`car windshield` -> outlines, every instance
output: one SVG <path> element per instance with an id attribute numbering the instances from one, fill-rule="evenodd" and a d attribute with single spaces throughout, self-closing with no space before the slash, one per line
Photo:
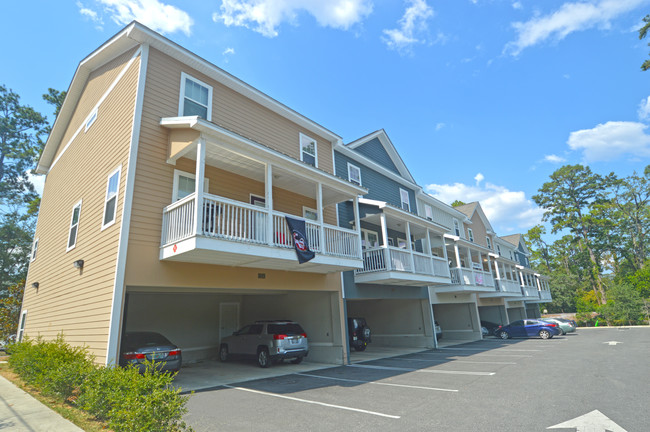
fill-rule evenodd
<path id="1" fill-rule="evenodd" d="M 125 340 L 124 345 L 130 349 L 163 345 L 173 345 L 170 341 L 160 334 L 152 332 L 139 332 L 137 333 L 129 333 L 125 336 Z"/>
<path id="2" fill-rule="evenodd" d="M 304 333 L 304 331 L 300 325 L 296 323 L 283 323 L 279 324 L 278 323 L 274 324 L 268 324 L 268 334 L 277 334 L 294 335 L 298 335 Z"/>

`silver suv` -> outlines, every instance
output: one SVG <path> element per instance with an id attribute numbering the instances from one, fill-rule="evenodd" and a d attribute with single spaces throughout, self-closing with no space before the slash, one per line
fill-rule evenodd
<path id="1" fill-rule="evenodd" d="M 285 320 L 275 320 L 271 321 L 257 321 L 253 324 L 248 325 L 228 336 L 222 339 L 219 352 L 219 359 L 224 362 L 232 356 L 242 356 L 255 357 L 259 366 L 263 368 L 269 367 L 272 362 L 290 359 L 292 364 L 299 364 L 308 354 L 308 341 L 306 333 L 298 323 Z"/>

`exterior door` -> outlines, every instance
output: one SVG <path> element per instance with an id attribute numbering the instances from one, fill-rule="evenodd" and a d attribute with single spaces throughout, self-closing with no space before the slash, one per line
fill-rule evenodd
<path id="1" fill-rule="evenodd" d="M 220 324 L 219 329 L 219 335 L 220 341 L 225 337 L 230 335 L 239 329 L 239 303 L 220 303 L 219 320 Z"/>

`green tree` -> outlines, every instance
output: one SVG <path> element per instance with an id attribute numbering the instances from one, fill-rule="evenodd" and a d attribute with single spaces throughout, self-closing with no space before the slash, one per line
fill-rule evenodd
<path id="1" fill-rule="evenodd" d="M 450 204 L 453 208 L 461 206 L 466 205 L 466 203 L 462 201 L 458 200 L 456 200 Z"/>
<path id="2" fill-rule="evenodd" d="M 527 244 L 532 253 L 532 257 L 531 261 L 538 266 L 542 266 L 547 272 L 552 272 L 551 261 L 551 256 L 549 252 L 549 245 L 543 240 L 542 236 L 546 234 L 546 228 L 542 225 L 536 225 L 530 229 L 525 236 Z"/>
<path id="3" fill-rule="evenodd" d="M 624 283 L 619 284 L 614 284 L 608 289 L 609 299 L 608 304 L 602 307 L 602 312 L 609 323 L 620 324 L 627 324 L 631 325 L 643 321 L 643 309 L 644 305 L 643 300 L 637 291 L 629 285 Z"/>
<path id="4" fill-rule="evenodd" d="M 640 30 L 639 28 L 639 39 L 641 40 L 645 38 L 649 29 L 650 29 L 650 15 L 646 15 L 643 19 L 644 24 Z M 647 71 L 650 67 L 650 60 L 645 60 L 642 65 L 641 68 L 643 71 Z"/>
<path id="5" fill-rule="evenodd" d="M 551 175 L 551 181 L 545 183 L 533 199 L 539 206 L 545 210 L 543 220 L 551 222 L 553 234 L 566 230 L 577 239 L 580 249 L 587 252 L 590 261 L 589 272 L 592 288 L 597 297 L 600 304 L 605 304 L 607 300 L 605 289 L 601 276 L 600 259 L 597 243 L 607 236 L 603 226 L 604 220 L 596 218 L 591 212 L 594 206 L 601 204 L 607 200 L 610 186 L 613 181 L 613 175 L 604 177 L 592 172 L 590 168 L 580 165 L 568 165 L 560 168 Z"/>
<path id="6" fill-rule="evenodd" d="M 48 88 L 48 92 L 42 96 L 44 100 L 54 106 L 54 117 L 56 118 L 58 115 L 68 92 L 64 91 L 59 91 L 52 88 Z"/>
<path id="7" fill-rule="evenodd" d="M 0 298 L 0 340 L 6 340 L 9 336 L 17 334 L 19 319 L 23 296 L 25 281 L 21 280 L 7 288 L 5 297 Z"/>

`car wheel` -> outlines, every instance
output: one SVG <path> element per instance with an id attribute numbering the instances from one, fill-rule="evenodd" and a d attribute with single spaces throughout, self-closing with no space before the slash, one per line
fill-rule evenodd
<path id="1" fill-rule="evenodd" d="M 299 364 L 303 361 L 303 357 L 301 356 L 296 358 L 292 360 L 291 359 L 291 364 Z"/>
<path id="2" fill-rule="evenodd" d="M 221 346 L 219 352 L 219 358 L 221 362 L 226 362 L 228 359 L 229 352 L 228 351 L 228 346 L 224 344 L 222 345 Z"/>
<path id="3" fill-rule="evenodd" d="M 510 336 L 509 335 L 506 331 L 501 331 L 499 334 L 499 336 L 500 338 L 506 340 L 504 339 L 509 339 Z"/>
<path id="4" fill-rule="evenodd" d="M 561 335 L 566 335 L 567 334 L 566 331 L 562 330 L 561 331 Z"/>
<path id="5" fill-rule="evenodd" d="M 265 368 L 269 367 L 271 362 L 270 359 L 269 353 L 267 348 L 261 348 L 258 350 L 257 359 L 258 364 L 261 368 Z"/>
<path id="6" fill-rule="evenodd" d="M 552 337 L 551 333 L 547 330 L 540 330 L 539 333 L 540 338 L 545 339 L 549 339 Z"/>
<path id="7" fill-rule="evenodd" d="M 365 351 L 367 345 L 368 344 L 364 343 L 360 345 L 355 345 L 354 347 L 356 351 Z"/>

